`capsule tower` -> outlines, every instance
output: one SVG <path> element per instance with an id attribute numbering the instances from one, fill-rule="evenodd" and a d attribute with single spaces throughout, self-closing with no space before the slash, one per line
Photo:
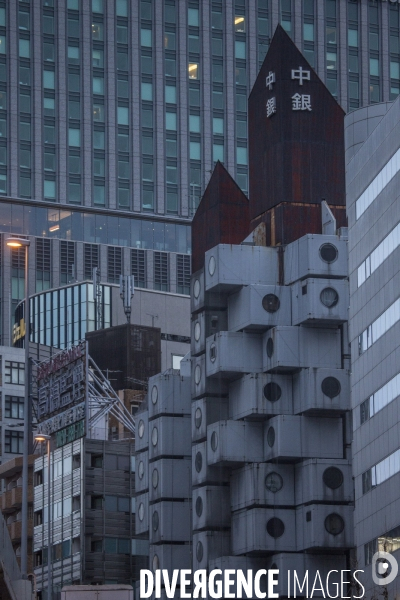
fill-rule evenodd
<path id="1" fill-rule="evenodd" d="M 191 293 L 192 329 L 191 355 L 192 507 L 192 569 L 246 569 L 278 568 L 281 574 L 277 590 L 282 598 L 294 596 L 292 571 L 303 584 L 307 570 L 309 590 L 297 591 L 297 597 L 310 595 L 317 570 L 320 576 L 312 597 L 324 596 L 328 571 L 352 569 L 351 552 L 353 545 L 353 488 L 351 474 L 348 317 L 349 304 L 343 127 L 344 112 L 283 29 L 279 25 L 249 98 L 249 200 L 244 195 L 221 164 L 217 164 L 192 224 L 193 247 Z"/>

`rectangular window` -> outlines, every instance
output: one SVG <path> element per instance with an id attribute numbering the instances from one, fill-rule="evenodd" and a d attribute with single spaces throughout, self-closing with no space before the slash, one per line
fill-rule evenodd
<path id="1" fill-rule="evenodd" d="M 168 253 L 164 252 L 154 252 L 154 289 L 169 292 L 169 283 L 168 260 Z"/>
<path id="2" fill-rule="evenodd" d="M 107 263 L 107 278 L 108 282 L 113 283 L 119 283 L 119 278 L 122 273 L 122 248 L 109 246 L 107 250 L 108 250 Z"/>
<path id="3" fill-rule="evenodd" d="M 398 224 L 363 262 L 358 269 L 358 287 L 360 287 L 364 282 L 386 259 L 389 256 L 400 246 L 400 224 Z"/>
<path id="4" fill-rule="evenodd" d="M 22 397 L 5 395 L 5 418 L 24 419 L 24 398 Z"/>
<path id="5" fill-rule="evenodd" d="M 368 326 L 358 338 L 359 350 L 359 355 L 363 354 L 370 347 L 396 323 L 400 320 L 400 299 L 397 299 L 392 305 L 387 308 L 385 312 L 380 315 L 372 324 Z"/>
<path id="6" fill-rule="evenodd" d="M 61 279 L 61 283 L 64 284 L 69 283 L 75 276 L 75 246 L 74 242 L 65 241 L 61 241 L 60 269 Z"/>
<path id="7" fill-rule="evenodd" d="M 363 495 L 369 491 L 385 481 L 400 471 L 400 448 L 378 463 L 362 474 L 362 487 Z"/>
<path id="8" fill-rule="evenodd" d="M 190 289 L 191 267 L 191 258 L 189 255 L 181 254 L 177 254 L 177 293 L 188 295 L 190 295 Z"/>
<path id="9" fill-rule="evenodd" d="M 23 454 L 23 432 L 17 431 L 5 430 L 5 452 L 13 454 Z"/>
<path id="10" fill-rule="evenodd" d="M 51 252 L 50 247 L 51 241 L 48 239 L 40 238 L 36 238 L 36 292 L 38 292 L 49 289 L 51 285 Z"/>
<path id="11" fill-rule="evenodd" d="M 145 250 L 139 249 L 131 249 L 131 273 L 134 277 L 135 287 L 146 288 L 146 259 Z"/>
<path id="12" fill-rule="evenodd" d="M 5 361 L 5 383 L 21 385 L 25 385 L 25 367 L 24 363 L 17 362 L 13 361 Z"/>
<path id="13" fill-rule="evenodd" d="M 400 169 L 400 150 L 398 150 L 376 176 L 357 200 L 356 203 L 356 219 L 359 219 L 360 217 L 375 199 L 388 184 Z"/>
<path id="14" fill-rule="evenodd" d="M 400 374 L 398 374 L 375 392 L 360 405 L 360 410 L 361 424 L 372 417 L 400 395 Z"/>

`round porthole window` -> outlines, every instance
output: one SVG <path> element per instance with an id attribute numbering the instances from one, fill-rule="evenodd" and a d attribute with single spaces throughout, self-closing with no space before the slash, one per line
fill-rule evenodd
<path id="1" fill-rule="evenodd" d="M 340 394 L 341 390 L 341 386 L 339 380 L 334 377 L 329 376 L 324 379 L 321 384 L 321 389 L 324 395 L 325 395 L 332 399 Z"/>
<path id="2" fill-rule="evenodd" d="M 267 436 L 267 441 L 268 445 L 272 448 L 275 442 L 275 431 L 273 427 L 271 427 L 268 429 Z"/>
<path id="3" fill-rule="evenodd" d="M 197 474 L 198 472 L 199 474 L 202 469 L 202 456 L 201 452 L 197 452 L 195 458 L 195 467 Z"/>
<path id="4" fill-rule="evenodd" d="M 212 343 L 210 347 L 209 353 L 211 362 L 214 363 L 216 359 L 217 353 L 216 343 Z"/>
<path id="5" fill-rule="evenodd" d="M 155 468 L 152 473 L 152 484 L 154 489 L 156 489 L 158 487 L 159 477 L 159 473 L 157 468 Z"/>
<path id="6" fill-rule="evenodd" d="M 272 357 L 274 350 L 274 344 L 272 338 L 268 338 L 266 348 L 267 355 L 270 359 Z"/>
<path id="7" fill-rule="evenodd" d="M 209 260 L 209 263 L 208 268 L 210 276 L 213 276 L 215 272 L 216 266 L 216 262 L 214 256 L 211 256 Z"/>
<path id="8" fill-rule="evenodd" d="M 195 413 L 195 426 L 198 430 L 200 428 L 202 421 L 202 412 L 199 406 L 196 410 Z"/>
<path id="9" fill-rule="evenodd" d="M 336 467 L 329 467 L 324 471 L 323 476 L 323 481 L 325 485 L 331 489 L 337 489 L 342 486 L 344 480 L 342 471 Z"/>
<path id="10" fill-rule="evenodd" d="M 331 263 L 335 261 L 336 260 L 338 256 L 338 252 L 337 248 L 333 245 L 329 243 L 326 243 L 321 246 L 319 250 L 320 256 L 323 261 L 327 263 Z"/>
<path id="11" fill-rule="evenodd" d="M 201 496 L 198 496 L 196 500 L 196 502 L 195 507 L 197 516 L 199 517 L 202 515 L 203 509 L 203 502 Z"/>
<path id="12" fill-rule="evenodd" d="M 332 308 L 337 305 L 339 298 L 339 296 L 336 290 L 330 287 L 327 287 L 322 290 L 320 294 L 320 298 L 321 302 L 324 306 L 328 308 Z"/>
<path id="13" fill-rule="evenodd" d="M 201 333 L 201 327 L 199 322 L 197 321 L 194 328 L 194 333 L 195 341 L 197 341 L 197 343 L 200 339 Z"/>
<path id="14" fill-rule="evenodd" d="M 218 444 L 218 436 L 215 430 L 212 434 L 211 439 L 211 447 L 214 452 L 217 450 Z"/>
<path id="15" fill-rule="evenodd" d="M 274 294 L 268 294 L 263 297 L 262 302 L 263 309 L 270 313 L 273 313 L 279 310 L 280 306 L 280 301 L 278 297 Z"/>
<path id="16" fill-rule="evenodd" d="M 139 521 L 143 521 L 144 517 L 144 504 L 142 503 L 140 503 L 138 510 Z"/>
<path id="17" fill-rule="evenodd" d="M 197 560 L 199 563 L 203 560 L 203 556 L 204 552 L 203 549 L 203 545 L 201 541 L 198 541 L 196 548 L 196 554 Z"/>
<path id="18" fill-rule="evenodd" d="M 144 475 L 144 465 L 143 461 L 140 461 L 138 468 L 138 476 L 140 480 L 142 480 Z"/>
<path id="19" fill-rule="evenodd" d="M 158 511 L 154 511 L 153 514 L 152 519 L 152 523 L 153 531 L 155 532 L 158 530 L 159 526 L 159 516 Z"/>
<path id="20" fill-rule="evenodd" d="M 194 376 L 196 385 L 199 385 L 201 378 L 201 369 L 200 365 L 196 365 L 194 373 Z"/>
<path id="21" fill-rule="evenodd" d="M 268 534 L 272 537 L 276 539 L 282 536 L 285 530 L 284 522 L 280 519 L 275 517 L 270 519 L 267 523 L 266 528 Z"/>
<path id="22" fill-rule="evenodd" d="M 158 390 L 157 386 L 154 385 L 152 389 L 151 396 L 152 402 L 154 406 L 157 402 L 158 398 Z"/>
<path id="23" fill-rule="evenodd" d="M 336 536 L 343 532 L 345 524 L 342 517 L 336 513 L 332 513 L 326 517 L 325 522 L 325 527 L 326 531 L 332 535 Z"/>
<path id="24" fill-rule="evenodd" d="M 271 402 L 275 402 L 279 400 L 281 396 L 282 392 L 280 387 L 277 383 L 273 382 L 268 382 L 264 387 L 264 388 L 263 392 L 266 399 Z"/>
<path id="25" fill-rule="evenodd" d="M 155 554 L 152 561 L 152 565 L 153 571 L 159 570 L 159 558 L 157 554 Z"/>
<path id="26" fill-rule="evenodd" d="M 197 278 L 194 282 L 193 290 L 194 296 L 197 299 L 199 297 L 200 293 L 200 282 Z"/>
<path id="27" fill-rule="evenodd" d="M 281 490 L 283 486 L 283 480 L 280 474 L 279 474 L 275 472 L 271 472 L 266 476 L 265 481 L 265 486 L 270 492 L 275 493 Z"/>
<path id="28" fill-rule="evenodd" d="M 144 434 L 145 427 L 144 422 L 143 420 L 140 420 L 138 427 L 138 434 L 140 439 L 142 439 Z"/>
<path id="29" fill-rule="evenodd" d="M 151 439 L 152 439 L 152 442 L 153 446 L 156 446 L 158 442 L 158 431 L 157 427 L 153 427 Z"/>

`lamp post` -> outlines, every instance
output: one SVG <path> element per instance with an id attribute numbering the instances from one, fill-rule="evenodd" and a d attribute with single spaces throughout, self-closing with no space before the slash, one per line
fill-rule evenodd
<path id="1" fill-rule="evenodd" d="M 48 600 L 52 600 L 52 573 L 51 550 L 51 528 L 52 524 L 51 497 L 51 459 L 50 444 L 51 436 L 44 434 L 36 434 L 34 438 L 36 442 L 47 442 L 48 481 L 48 548 L 47 556 L 48 574 L 48 594 L 47 596 Z"/>
<path id="2" fill-rule="evenodd" d="M 25 301 L 24 310 L 25 332 L 25 384 L 24 407 L 24 425 L 22 479 L 21 541 L 21 575 L 22 579 L 27 579 L 28 545 L 28 466 L 29 444 L 30 427 L 29 426 L 29 358 L 30 311 L 29 300 L 29 252 L 30 240 L 16 237 L 10 237 L 6 242 L 7 246 L 14 248 L 25 248 Z"/>

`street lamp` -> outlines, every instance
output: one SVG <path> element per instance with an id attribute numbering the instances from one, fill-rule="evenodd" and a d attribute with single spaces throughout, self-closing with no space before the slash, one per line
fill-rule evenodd
<path id="1" fill-rule="evenodd" d="M 33 437 L 35 441 L 40 443 L 47 442 L 48 481 L 48 525 L 48 549 L 47 553 L 48 577 L 48 600 L 52 600 L 52 574 L 51 551 L 51 529 L 52 523 L 51 516 L 52 518 L 51 509 L 51 475 L 50 458 L 51 460 L 50 444 L 51 436 L 44 434 L 37 434 Z"/>
<path id="2" fill-rule="evenodd" d="M 29 289 L 29 252 L 30 240 L 16 237 L 9 237 L 6 242 L 7 246 L 14 248 L 20 248 L 25 247 L 25 303 L 24 310 L 25 332 L 25 386 L 24 409 L 24 426 L 22 480 L 21 540 L 21 575 L 22 579 L 27 579 L 28 543 L 28 464 L 30 427 L 29 426 L 29 347 L 30 322 Z"/>

